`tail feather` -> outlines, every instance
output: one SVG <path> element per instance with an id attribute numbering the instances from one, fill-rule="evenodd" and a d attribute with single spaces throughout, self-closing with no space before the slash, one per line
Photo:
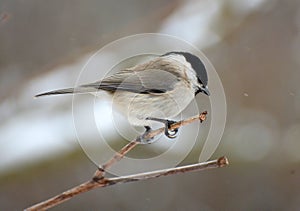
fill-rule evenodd
<path id="1" fill-rule="evenodd" d="M 78 93 L 88 93 L 97 91 L 93 88 L 87 87 L 80 87 L 76 88 L 70 88 L 55 90 L 39 94 L 35 95 L 35 97 L 39 97 L 43 96 L 54 95 L 69 94 Z"/>

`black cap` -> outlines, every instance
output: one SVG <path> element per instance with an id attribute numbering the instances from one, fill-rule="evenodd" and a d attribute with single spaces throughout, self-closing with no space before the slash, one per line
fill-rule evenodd
<path id="1" fill-rule="evenodd" d="M 186 61 L 190 63 L 192 67 L 195 71 L 197 75 L 198 82 L 204 85 L 205 86 L 207 86 L 208 82 L 208 78 L 207 73 L 205 66 L 201 60 L 196 56 L 190 53 L 186 52 L 179 52 L 173 51 L 175 52 L 169 52 L 161 56 L 164 56 L 172 54 L 177 54 L 181 55 L 185 57 Z"/>

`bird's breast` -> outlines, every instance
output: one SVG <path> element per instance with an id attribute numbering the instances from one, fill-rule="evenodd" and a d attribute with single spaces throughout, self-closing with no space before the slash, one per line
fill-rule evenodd
<path id="1" fill-rule="evenodd" d="M 150 121 L 145 119 L 148 117 L 155 117 L 159 118 L 168 119 L 176 116 L 186 108 L 189 103 L 193 100 L 194 96 L 194 92 L 191 88 L 184 84 L 178 83 L 173 90 L 165 93 L 157 94 L 142 94 L 124 91 L 118 91 L 114 93 L 113 98 L 113 107 L 117 110 L 124 114 L 127 118 L 130 124 L 135 125 L 143 126 L 150 125 Z"/>

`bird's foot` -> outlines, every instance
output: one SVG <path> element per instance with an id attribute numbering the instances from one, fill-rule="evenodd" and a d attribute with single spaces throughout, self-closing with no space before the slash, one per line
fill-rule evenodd
<path id="1" fill-rule="evenodd" d="M 171 125 L 177 123 L 176 121 L 171 120 L 167 120 L 167 122 L 165 124 L 165 135 L 169 138 L 174 139 L 172 138 L 176 138 L 178 132 L 178 128 L 172 130 L 170 129 Z"/>
<path id="2" fill-rule="evenodd" d="M 147 126 L 144 126 L 146 130 L 145 131 L 140 137 L 139 135 L 138 141 L 142 144 L 150 144 L 154 142 L 154 137 L 150 138 L 147 138 L 147 137 L 152 130 L 151 127 Z"/>
<path id="3" fill-rule="evenodd" d="M 178 129 L 177 128 L 172 130 L 170 129 L 171 125 L 177 123 L 176 121 L 166 119 L 162 119 L 153 117 L 147 117 L 146 120 L 150 120 L 160 122 L 164 124 L 165 126 L 165 130 L 164 132 L 167 137 L 172 139 L 177 137 Z"/>

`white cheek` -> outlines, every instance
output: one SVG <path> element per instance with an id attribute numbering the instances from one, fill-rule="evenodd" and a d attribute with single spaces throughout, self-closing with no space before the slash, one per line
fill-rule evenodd
<path id="1" fill-rule="evenodd" d="M 185 57 L 181 55 L 178 55 L 170 57 L 174 60 L 178 62 L 187 69 L 190 71 L 186 71 L 186 75 L 188 80 L 195 86 L 199 85 L 197 84 L 197 80 L 198 82 L 196 75 L 196 74 L 192 68 L 191 64 L 190 63 L 186 61 Z"/>

